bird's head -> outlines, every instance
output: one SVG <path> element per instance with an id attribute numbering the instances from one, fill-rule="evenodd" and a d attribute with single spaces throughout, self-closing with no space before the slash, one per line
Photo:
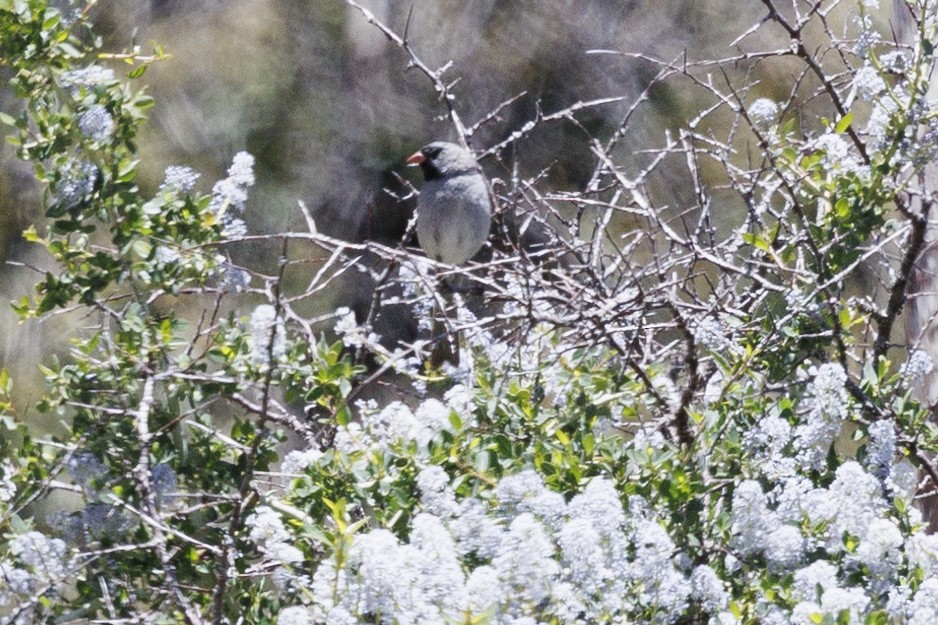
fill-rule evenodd
<path id="1" fill-rule="evenodd" d="M 425 180 L 429 180 L 454 175 L 478 172 L 479 166 L 472 154 L 457 144 L 446 142 L 434 142 L 425 146 L 405 160 L 408 165 L 421 167 Z"/>

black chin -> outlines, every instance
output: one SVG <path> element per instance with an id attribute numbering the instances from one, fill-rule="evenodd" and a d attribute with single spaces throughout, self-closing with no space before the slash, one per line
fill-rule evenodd
<path id="1" fill-rule="evenodd" d="M 439 178 L 442 176 L 440 171 L 435 164 L 429 159 L 425 159 L 420 165 L 425 180 L 431 180 Z"/>

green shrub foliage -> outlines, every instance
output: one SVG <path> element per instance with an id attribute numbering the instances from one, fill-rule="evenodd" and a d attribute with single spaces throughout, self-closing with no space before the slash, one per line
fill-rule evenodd
<path id="1" fill-rule="evenodd" d="M 687 81 L 707 96 L 679 131 L 662 137 L 635 166 L 631 114 L 649 104 L 639 97 L 612 136 L 587 136 L 595 170 L 586 189 L 551 190 L 541 175 L 492 185 L 500 207 L 515 218 L 493 236 L 538 231 L 538 246 L 495 245 L 491 260 L 456 269 L 428 262 L 412 249 L 336 240 L 316 232 L 314 215 L 299 207 L 308 230 L 269 235 L 283 247 L 276 273 L 232 264 L 228 250 L 253 240 L 242 216 L 251 210 L 255 160 L 247 151 L 235 154 L 225 179 L 202 186 L 195 170 L 174 164 L 156 190 L 138 184 L 138 132 L 154 102 L 142 86 L 147 66 L 166 57 L 161 49 L 103 53 L 91 26 L 95 3 L 0 0 L 0 64 L 20 105 L 0 115 L 14 149 L 44 187 L 45 220 L 23 234 L 47 255 L 49 270 L 35 270 L 35 291 L 12 304 L 28 328 L 53 314 L 76 318 L 69 353 L 45 363 L 46 394 L 25 414 L 9 376 L 0 376 L 0 623 L 62 622 L 350 624 L 863 624 L 938 622 L 938 538 L 927 529 L 932 516 L 916 500 L 936 489 L 936 434 L 927 399 L 935 365 L 928 337 L 927 281 L 938 109 L 928 95 L 938 17 L 933 0 L 901 1 L 903 32 L 877 29 L 875 0 L 789 6 L 764 0 L 768 18 L 735 43 L 737 50 L 721 61 L 663 63 L 652 87 Z M 306 317 L 302 300 L 334 297 L 331 285 L 348 271 L 371 274 L 376 290 L 371 310 Z M 575 125 L 583 103 L 534 120 L 478 155 L 490 173 L 524 155 L 523 138 L 560 119 Z M 419 60 L 413 43 L 374 20 L 442 95 L 455 131 L 470 138 L 446 78 Z M 416 343 L 403 345 L 377 335 L 378 320 L 390 305 L 408 309 L 422 326 Z M 796 63 L 788 100 L 768 99 L 745 69 Z M 40 439 L 25 424 L 34 409 L 58 417 L 69 433 Z M 284 276 L 303 263 L 298 248 L 317 250 L 318 264 L 299 291 Z M 439 340 L 453 340 L 459 363 L 432 369 L 426 357 Z M 764 53 L 748 38 L 769 29 L 785 33 L 785 45 Z M 684 187 L 684 195 L 661 193 L 662 181 Z M 630 62 L 618 53 L 601 62 Z"/>

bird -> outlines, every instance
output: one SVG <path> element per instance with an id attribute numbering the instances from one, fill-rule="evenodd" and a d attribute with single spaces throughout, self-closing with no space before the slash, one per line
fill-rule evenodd
<path id="1" fill-rule="evenodd" d="M 492 206 L 488 186 L 478 162 L 468 150 L 451 142 L 436 141 L 428 144 L 406 159 L 407 165 L 421 167 L 424 180 L 418 199 L 416 232 L 420 246 L 430 259 L 459 267 L 476 255 L 486 242 L 491 228 Z M 458 365 L 460 357 L 457 337 L 447 332 L 440 314 L 445 318 L 445 312 L 440 311 L 433 318 L 431 333 L 433 344 L 428 363 L 435 369 L 445 362 Z M 453 288 L 455 281 L 443 281 L 448 287 Z"/>
<path id="2" fill-rule="evenodd" d="M 463 265 L 479 251 L 487 240 L 491 225 L 492 205 L 486 180 L 477 161 L 469 151 L 454 143 L 436 141 L 428 144 L 406 159 L 408 165 L 421 167 L 424 179 L 417 204 L 417 235 L 420 246 L 430 259 L 453 265 Z"/>

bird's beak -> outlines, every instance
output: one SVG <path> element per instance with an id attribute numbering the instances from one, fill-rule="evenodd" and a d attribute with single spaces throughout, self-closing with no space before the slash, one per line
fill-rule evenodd
<path id="1" fill-rule="evenodd" d="M 407 158 L 405 162 L 409 166 L 417 166 L 421 164 L 426 161 L 426 157 L 422 153 L 418 151 L 412 155 Z"/>

